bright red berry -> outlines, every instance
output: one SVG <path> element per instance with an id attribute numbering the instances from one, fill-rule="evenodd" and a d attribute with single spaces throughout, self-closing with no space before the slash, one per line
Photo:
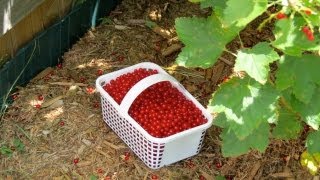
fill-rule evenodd
<path id="1" fill-rule="evenodd" d="M 106 180 L 111 180 L 111 177 L 109 176 L 107 176 L 103 179 Z"/>
<path id="2" fill-rule="evenodd" d="M 308 35 L 307 34 L 307 38 L 309 41 L 313 41 L 315 39 L 313 33 L 312 33 Z"/>
<path id="3" fill-rule="evenodd" d="M 217 162 L 215 165 L 217 169 L 219 169 L 223 166 L 221 162 Z"/>
<path id="4" fill-rule="evenodd" d="M 75 158 L 73 161 L 73 162 L 76 166 L 79 162 L 79 158 Z"/>
<path id="5" fill-rule="evenodd" d="M 64 121 L 60 121 L 59 125 L 62 126 L 66 125 L 65 124 L 65 122 Z"/>
<path id="6" fill-rule="evenodd" d="M 305 10 L 305 12 L 304 10 L 305 14 L 310 15 L 313 13 L 309 10 Z"/>
<path id="7" fill-rule="evenodd" d="M 304 26 L 302 29 L 302 30 L 304 33 L 308 33 L 310 30 L 311 29 L 307 26 Z"/>
<path id="8" fill-rule="evenodd" d="M 61 69 L 62 67 L 62 63 L 58 63 L 60 64 L 57 64 L 57 68 Z"/>
<path id="9" fill-rule="evenodd" d="M 93 106 L 95 108 L 99 108 L 99 102 L 95 102 Z"/>
<path id="10" fill-rule="evenodd" d="M 40 109 L 41 107 L 41 105 L 40 104 L 36 104 L 35 107 L 35 108 Z"/>
<path id="11" fill-rule="evenodd" d="M 128 161 L 130 158 L 130 156 L 125 156 L 124 159 L 126 161 Z"/>
<path id="12" fill-rule="evenodd" d="M 99 69 L 97 72 L 98 77 L 99 76 L 103 75 L 103 70 Z"/>
<path id="13" fill-rule="evenodd" d="M 44 100 L 44 99 L 43 95 L 38 95 L 38 100 L 40 101 Z"/>
<path id="14" fill-rule="evenodd" d="M 158 180 L 158 176 L 154 174 L 151 176 L 151 180 Z"/>
<path id="15" fill-rule="evenodd" d="M 86 89 L 86 91 L 88 94 L 92 94 L 94 92 L 94 88 L 90 86 L 89 85 Z"/>
<path id="16" fill-rule="evenodd" d="M 277 12 L 276 18 L 280 20 L 283 19 L 287 18 L 287 15 L 281 12 L 279 12 L 278 14 Z"/>
<path id="17" fill-rule="evenodd" d="M 12 97 L 13 100 L 16 100 L 18 98 L 18 94 L 13 94 Z"/>

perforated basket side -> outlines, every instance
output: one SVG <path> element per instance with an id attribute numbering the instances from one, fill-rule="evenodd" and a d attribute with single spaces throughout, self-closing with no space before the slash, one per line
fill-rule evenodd
<path id="1" fill-rule="evenodd" d="M 206 131 L 205 129 L 202 133 L 199 144 L 197 150 L 196 154 L 198 154 L 200 151 L 202 147 L 205 135 Z"/>
<path id="2" fill-rule="evenodd" d="M 161 162 L 165 146 L 165 143 L 157 143 L 147 140 L 142 133 L 133 126 L 126 118 L 122 117 L 120 113 L 112 105 L 106 98 L 102 97 L 101 96 L 102 111 L 104 120 L 111 129 L 122 139 L 139 158 L 149 167 L 153 169 L 159 168 L 161 166 Z"/>

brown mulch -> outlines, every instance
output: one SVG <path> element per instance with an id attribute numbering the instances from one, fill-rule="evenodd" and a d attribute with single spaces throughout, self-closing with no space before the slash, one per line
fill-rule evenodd
<path id="1" fill-rule="evenodd" d="M 308 172 L 299 165 L 299 156 L 304 149 L 303 140 L 281 141 L 273 140 L 264 154 L 254 151 L 236 158 L 225 158 L 221 156 L 219 135 L 220 131 L 217 127 L 212 126 L 207 132 L 202 150 L 198 155 L 157 170 L 151 170 L 144 165 L 103 121 L 99 104 L 100 96 L 94 89 L 98 68 L 107 73 L 144 61 L 149 61 L 159 64 L 183 84 L 196 99 L 205 106 L 210 98 L 212 92 L 216 89 L 223 79 L 231 74 L 234 57 L 229 54 L 223 54 L 221 59 L 211 69 L 189 69 L 174 66 L 174 61 L 180 51 L 175 51 L 166 56 L 161 55 L 164 51 L 173 44 L 180 44 L 176 37 L 174 26 L 174 19 L 183 16 L 205 16 L 209 13 L 208 9 L 201 10 L 198 5 L 186 1 L 168 0 L 125 0 L 103 21 L 110 23 L 103 24 L 95 29 L 90 31 L 73 46 L 62 58 L 63 67 L 48 69 L 33 80 L 25 87 L 19 87 L 18 97 L 8 110 L 0 127 L 0 147 L 5 145 L 11 148 L 14 153 L 9 157 L 0 154 L 0 179 L 88 179 L 94 176 L 100 179 L 107 177 L 114 179 L 151 179 L 153 174 L 162 179 L 198 179 L 201 175 L 208 179 L 213 179 L 217 174 L 236 179 L 312 179 Z M 260 41 L 272 39 L 271 27 L 266 28 L 263 32 L 259 33 L 255 30 L 262 17 L 246 28 L 240 35 L 244 47 L 250 47 Z M 145 25 L 144 20 L 148 18 L 166 31 L 167 35 L 160 35 Z M 20 139 L 25 146 L 24 152 L 14 148 L 13 139 Z M 229 44 L 228 48 L 235 53 L 240 46 L 239 38 Z M 123 155 L 130 152 L 130 157 L 127 161 Z M 75 166 L 74 159 L 79 159 L 79 163 Z M 38 95 L 44 96 L 44 100 L 39 100 Z M 34 108 L 38 104 L 42 105 L 40 109 Z M 223 167 L 215 167 L 219 162 Z"/>

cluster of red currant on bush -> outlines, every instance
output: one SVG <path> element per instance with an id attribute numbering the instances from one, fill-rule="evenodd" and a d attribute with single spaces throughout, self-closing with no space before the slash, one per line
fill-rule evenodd
<path id="1" fill-rule="evenodd" d="M 302 31 L 306 36 L 309 41 L 313 41 L 314 40 L 314 36 L 312 31 L 311 30 L 308 26 L 304 26 L 302 29 Z"/>
<path id="2" fill-rule="evenodd" d="M 193 102 L 188 99 L 175 87 L 169 82 L 160 82 L 149 87 L 138 96 L 129 109 L 129 115 L 145 129 L 152 137 L 163 138 L 206 123 L 207 121 L 200 109 L 195 106 Z M 149 75 L 159 73 L 154 70 L 138 69 L 131 73 L 125 74 L 112 81 L 104 86 L 104 89 L 114 98 L 117 103 L 120 103 L 125 95 L 132 86 L 142 79 Z"/>

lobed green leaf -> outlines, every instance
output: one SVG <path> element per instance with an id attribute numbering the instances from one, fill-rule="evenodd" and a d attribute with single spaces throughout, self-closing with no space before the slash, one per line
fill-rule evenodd
<path id="1" fill-rule="evenodd" d="M 320 60 L 319 56 L 306 54 L 300 57 L 288 56 L 282 56 L 280 61 L 276 75 L 276 87 L 282 91 L 290 87 L 293 89 L 293 93 L 296 97 L 296 98 L 305 103 L 309 103 L 313 95 L 315 90 L 316 84 L 320 85 L 320 78 L 319 74 Z"/>
<path id="2" fill-rule="evenodd" d="M 288 101 L 289 103 L 293 109 L 295 111 L 300 114 L 303 120 L 310 126 L 314 129 L 319 129 L 320 121 L 320 87 L 318 86 L 317 86 L 313 95 L 311 99 L 313 100 L 306 104 L 298 100 L 293 94 L 285 95 L 287 103 Z M 285 91 L 288 93 L 291 91 Z"/>
<path id="3" fill-rule="evenodd" d="M 269 84 L 262 85 L 253 79 L 249 77 L 241 78 L 236 77 L 221 85 L 221 86 L 214 94 L 208 105 L 208 110 L 212 112 L 221 113 L 225 114 L 227 123 L 230 128 L 235 134 L 239 139 L 243 139 L 250 135 L 253 131 L 259 127 L 261 123 L 268 122 L 269 119 L 274 118 L 275 111 L 279 95 L 277 91 Z M 227 127 L 225 124 L 223 126 Z"/>
<path id="4" fill-rule="evenodd" d="M 216 16 L 211 16 L 207 18 L 199 18 L 195 17 L 189 18 L 177 18 L 175 24 L 177 32 L 179 39 L 187 46 L 183 48 L 176 61 L 179 65 L 189 67 L 200 67 L 207 68 L 212 66 L 216 62 L 217 58 L 221 55 L 225 48 L 225 45 L 235 37 L 237 33 L 236 29 L 229 29 L 223 28 L 220 22 Z"/>
<path id="5" fill-rule="evenodd" d="M 229 26 L 233 24 L 237 27 L 244 27 L 253 20 L 267 10 L 268 2 L 268 0 L 241 0 L 241 2 L 238 1 L 240 0 L 227 0 L 226 4 L 226 8 L 224 9 L 223 20 L 224 25 Z"/>
<path id="6" fill-rule="evenodd" d="M 279 59 L 280 58 L 278 54 L 271 48 L 267 42 L 261 42 L 253 47 L 252 49 L 244 49 L 239 51 L 237 57 L 235 65 L 235 71 L 245 71 L 250 76 L 262 84 L 265 84 L 268 78 L 269 70 L 270 72 L 269 64 Z"/>
<path id="7" fill-rule="evenodd" d="M 272 134 L 275 138 L 280 139 L 282 139 L 286 140 L 298 138 L 302 129 L 302 127 L 301 123 L 296 115 L 292 112 L 286 109 L 282 108 L 279 111 L 278 119 L 276 127 L 273 129 Z"/>
<path id="8" fill-rule="evenodd" d="M 312 154 L 316 153 L 320 153 L 320 131 L 315 131 L 310 133 L 309 133 L 307 138 L 306 141 L 307 151 Z"/>

